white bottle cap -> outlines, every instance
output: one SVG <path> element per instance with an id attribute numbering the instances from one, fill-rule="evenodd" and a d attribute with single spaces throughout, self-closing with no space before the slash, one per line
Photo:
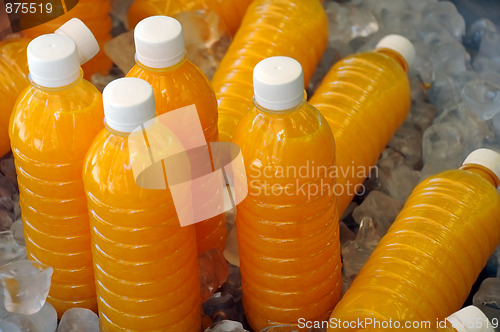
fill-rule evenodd
<path id="1" fill-rule="evenodd" d="M 255 102 L 260 106 L 266 109 L 277 111 L 287 110 L 295 107 L 301 103 L 304 98 L 304 80 L 302 68 L 299 62 L 292 58 L 281 56 L 276 56 L 265 59 L 259 62 L 255 67 L 253 73 L 254 94 Z"/>
<path id="2" fill-rule="evenodd" d="M 56 34 L 62 34 L 68 36 L 76 43 L 79 59 L 81 65 L 85 63 L 94 57 L 99 51 L 99 45 L 97 41 L 91 31 L 80 19 L 76 18 L 72 18 L 55 31 Z"/>
<path id="3" fill-rule="evenodd" d="M 180 23 L 173 18 L 166 16 L 151 16 L 140 21 L 135 28 L 134 34 L 134 38 L 136 49 L 136 60 L 147 67 L 156 68 L 166 68 L 174 65 L 180 62 L 185 56 L 185 45 L 182 27 Z"/>
<path id="4" fill-rule="evenodd" d="M 62 87 L 72 83 L 80 77 L 80 65 L 76 46 L 72 39 L 64 35 L 48 34 L 36 38 L 30 42 L 27 48 L 27 57 L 31 80 L 38 85 L 49 88 Z"/>
<path id="5" fill-rule="evenodd" d="M 480 309 L 472 305 L 462 309 L 446 318 L 446 319 L 452 326 L 455 329 L 459 332 L 495 332 L 492 324 Z"/>
<path id="6" fill-rule="evenodd" d="M 482 148 L 474 151 L 469 154 L 463 163 L 463 165 L 474 164 L 482 166 L 488 169 L 494 173 L 500 180 L 500 154 L 494 151 L 489 149 Z"/>
<path id="7" fill-rule="evenodd" d="M 415 49 L 412 43 L 406 38 L 400 35 L 392 34 L 386 36 L 379 41 L 374 49 L 390 49 L 396 52 L 402 56 L 405 60 L 409 68 L 411 68 L 413 64 L 416 54 Z"/>
<path id="8" fill-rule="evenodd" d="M 155 117 L 155 106 L 154 93 L 151 85 L 142 79 L 126 77 L 114 80 L 105 87 L 103 91 L 103 104 L 106 124 L 112 129 L 121 132 L 129 133 L 133 131 L 142 124 Z"/>

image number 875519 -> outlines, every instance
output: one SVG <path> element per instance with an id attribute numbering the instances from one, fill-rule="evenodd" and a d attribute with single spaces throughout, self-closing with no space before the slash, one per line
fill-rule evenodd
<path id="1" fill-rule="evenodd" d="M 50 14 L 53 8 L 52 3 L 48 2 L 44 4 L 42 3 L 38 3 L 32 2 L 34 3 L 24 2 L 7 2 L 5 5 L 5 9 L 7 14 L 13 14 L 11 13 L 18 14 L 16 13 L 29 14 L 27 13 L 33 14 L 37 13 L 41 14 L 45 13 Z"/>

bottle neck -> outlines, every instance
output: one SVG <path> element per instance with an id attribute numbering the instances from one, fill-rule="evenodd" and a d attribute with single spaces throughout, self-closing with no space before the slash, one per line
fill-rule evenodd
<path id="1" fill-rule="evenodd" d="M 31 76 L 29 76 L 29 80 L 32 86 L 39 90 L 46 92 L 58 92 L 66 90 L 71 88 L 77 85 L 82 82 L 83 78 L 83 71 L 80 67 L 80 75 L 76 80 L 71 83 L 64 86 L 58 87 L 46 87 L 38 84 L 31 79 Z"/>
<path id="2" fill-rule="evenodd" d="M 288 109 L 280 110 L 273 110 L 263 107 L 257 103 L 254 95 L 253 100 L 254 106 L 260 111 L 267 114 L 273 115 L 288 114 L 296 111 L 300 109 L 307 101 L 307 96 L 305 92 L 304 93 L 304 97 L 300 103 L 293 107 Z"/>
<path id="3" fill-rule="evenodd" d="M 474 164 L 468 164 L 461 167 L 459 168 L 462 170 L 467 170 L 467 171 L 475 173 L 479 175 L 490 183 L 497 188 L 500 184 L 500 179 L 489 169 L 483 166 Z"/>
<path id="4" fill-rule="evenodd" d="M 382 48 L 380 49 L 376 49 L 375 52 L 381 53 L 390 57 L 396 61 L 403 69 L 406 73 L 409 73 L 409 67 L 406 61 L 403 56 L 397 52 L 391 49 L 386 48 Z"/>
<path id="5" fill-rule="evenodd" d="M 168 67 L 162 68 L 157 68 L 149 67 L 140 62 L 136 57 L 135 61 L 138 66 L 144 70 L 150 72 L 158 72 L 156 73 L 170 72 L 175 70 L 179 68 L 186 63 L 187 59 L 187 52 L 183 59 L 174 65 Z"/>

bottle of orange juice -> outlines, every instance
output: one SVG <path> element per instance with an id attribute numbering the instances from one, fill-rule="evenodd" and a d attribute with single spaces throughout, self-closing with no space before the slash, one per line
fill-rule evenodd
<path id="1" fill-rule="evenodd" d="M 0 104 L 0 157 L 8 152 L 10 148 L 10 144 L 8 136 L 8 128 L 10 116 L 14 105 L 21 91 L 29 85 L 28 75 L 29 69 L 26 54 L 26 50 L 31 39 L 26 38 L 18 38 L 0 42 L 0 99 L 2 102 Z M 96 41 L 89 30 L 79 19 L 71 19 L 56 30 L 56 33 L 65 34 L 72 38 L 77 45 L 78 51 L 80 58 L 80 65 L 91 59 L 96 53 L 92 53 L 95 49 L 96 45 L 88 45 L 88 43 L 93 43 Z"/>
<path id="2" fill-rule="evenodd" d="M 302 68 L 296 60 L 286 57 L 272 57 L 259 62 L 254 71 L 255 106 L 242 119 L 235 132 L 233 142 L 240 146 L 245 165 L 248 187 L 248 196 L 238 205 L 236 219 L 242 280 L 243 302 L 247 319 L 251 327 L 257 331 L 272 325 L 297 325 L 299 317 L 308 320 L 325 320 L 341 296 L 341 266 L 336 199 L 333 192 L 335 181 L 333 174 L 335 162 L 335 145 L 333 136 L 325 120 L 316 109 L 306 102 Z"/>
<path id="3" fill-rule="evenodd" d="M 478 149 L 469 155 L 460 169 L 446 171 L 426 179 L 415 188 L 387 234 L 382 239 L 332 314 L 331 318 L 347 322 L 373 318 L 380 320 L 407 321 L 441 320 L 459 309 L 466 299 L 475 280 L 500 241 L 500 197 L 496 189 L 500 182 L 500 155 L 488 149 Z"/>
<path id="4" fill-rule="evenodd" d="M 36 19 L 29 15 L 29 21 L 23 21 L 23 17 L 21 17 L 21 26 L 28 26 L 31 28 L 23 29 L 22 34 L 29 38 L 34 38 L 44 34 L 51 33 L 65 22 L 73 18 L 77 18 L 83 21 L 93 33 L 100 46 L 101 51 L 90 61 L 82 66 L 86 79 L 90 79 L 94 74 L 98 73 L 103 75 L 107 74 L 112 65 L 111 61 L 106 55 L 103 50 L 103 45 L 111 39 L 110 31 L 112 26 L 111 17 L 109 16 L 110 8 L 110 0 L 78 0 L 75 6 L 69 10 L 64 9 L 64 14 L 45 23 L 46 18 L 46 14 L 40 12 L 39 18 L 41 24 L 37 24 Z M 53 10 L 56 10 L 53 3 Z"/>
<path id="5" fill-rule="evenodd" d="M 217 116 L 217 101 L 210 83 L 204 74 L 191 62 L 186 57 L 182 25 L 173 18 L 165 16 L 153 16 L 140 21 L 134 31 L 134 36 L 136 48 L 136 64 L 126 76 L 140 78 L 150 83 L 155 93 L 156 110 L 158 115 L 190 105 L 195 105 L 207 143 L 218 141 Z M 225 247 L 226 233 L 225 217 L 223 214 L 194 225 L 197 233 L 198 251 L 201 253 L 213 248 L 218 248 L 223 252 Z"/>
<path id="6" fill-rule="evenodd" d="M 132 29 L 142 20 L 148 17 L 158 15 L 165 15 L 172 16 L 182 12 L 204 9 L 212 10 L 218 14 L 231 34 L 235 34 L 248 7 L 253 0 L 185 0 L 181 1 L 163 0 L 136 0 L 129 6 L 128 17 L 128 27 Z"/>
<path id="7" fill-rule="evenodd" d="M 81 174 L 85 155 L 93 139 L 103 126 L 103 114 L 101 94 L 96 88 L 83 78 L 76 45 L 72 39 L 65 35 L 51 34 L 41 36 L 30 42 L 27 51 L 31 85 L 20 95 L 14 108 L 9 127 L 9 135 L 14 156 L 20 193 L 20 202 L 28 257 L 54 269 L 48 300 L 55 308 L 60 316 L 69 308 L 80 307 L 97 310 L 90 244 L 89 218 Z M 86 46 L 98 45 L 91 42 Z M 98 53 L 95 47 L 93 54 Z"/>
<path id="8" fill-rule="evenodd" d="M 147 138 L 147 147 L 157 146 L 168 150 L 171 144 L 164 136 L 166 132 L 155 129 L 157 125 L 144 125 L 144 131 L 133 131 L 141 124 L 154 122 L 155 106 L 153 91 L 149 83 L 137 78 L 122 78 L 108 84 L 103 93 L 106 128 L 99 133 L 87 155 L 83 174 L 88 201 L 92 235 L 93 259 L 95 268 L 101 331 L 200 331 L 200 290 L 195 230 L 193 226 L 180 227 L 170 190 L 143 189 L 136 184 L 131 158 L 131 140 Z"/>
<path id="9" fill-rule="evenodd" d="M 326 15 L 321 4 L 318 0 L 255 0 L 248 8 L 240 28 L 218 68 L 212 80 L 212 84 L 216 93 L 219 103 L 219 136 L 222 141 L 230 141 L 237 125 L 240 120 L 253 106 L 252 71 L 256 64 L 263 59 L 274 56 L 287 56 L 295 59 L 301 64 L 304 72 L 305 84 L 309 81 L 326 47 L 328 31 Z"/>
<path id="10" fill-rule="evenodd" d="M 351 55 L 338 62 L 331 68 L 310 100 L 311 104 L 319 110 L 327 120 L 334 134 L 337 146 L 337 164 L 339 176 L 337 189 L 339 214 L 343 213 L 358 189 L 369 174 L 370 168 L 374 166 L 380 154 L 395 132 L 405 119 L 410 109 L 411 91 L 407 74 L 415 56 L 413 45 L 404 37 L 397 35 L 389 35 L 382 39 L 377 45 L 374 51 Z"/>

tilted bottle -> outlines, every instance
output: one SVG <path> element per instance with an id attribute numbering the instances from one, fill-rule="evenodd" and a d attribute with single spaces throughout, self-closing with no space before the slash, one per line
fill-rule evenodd
<path id="1" fill-rule="evenodd" d="M 332 133 L 325 120 L 316 109 L 306 102 L 301 65 L 296 60 L 285 57 L 273 57 L 261 61 L 254 69 L 255 107 L 245 115 L 236 129 L 233 142 L 240 146 L 245 165 L 248 187 L 248 196 L 238 205 L 236 219 L 242 280 L 243 302 L 247 319 L 251 327 L 257 331 L 272 325 L 297 325 L 299 317 L 308 320 L 325 320 L 341 296 L 341 271 L 338 217 L 333 189 L 335 182 L 332 172 L 335 162 L 335 145 Z"/>
<path id="2" fill-rule="evenodd" d="M 377 45 L 374 51 L 351 55 L 336 63 L 327 74 L 309 102 L 319 110 L 329 123 L 336 140 L 338 180 L 337 189 L 339 215 L 343 213 L 351 201 L 357 190 L 369 174 L 370 170 L 375 164 L 380 154 L 409 113 L 411 99 L 409 82 L 407 74 L 415 55 L 414 47 L 406 38 L 396 35 L 389 35 L 382 39 Z"/>
<path id="3" fill-rule="evenodd" d="M 89 151 L 85 161 L 83 175 L 88 202 L 92 237 L 93 259 L 95 270 L 101 331 L 194 331 L 200 331 L 200 287 L 195 230 L 193 226 L 181 227 L 169 190 L 144 189 L 136 184 L 132 154 L 136 157 L 142 152 L 133 149 L 133 141 L 147 139 L 147 146 L 165 150 L 171 148 L 167 131 L 158 130 L 155 124 L 149 125 L 155 118 L 155 105 L 153 91 L 149 83 L 137 78 L 122 78 L 109 83 L 103 91 L 103 98 L 106 128 L 99 133 Z M 144 131 L 133 131 L 139 125 L 144 125 Z M 165 181 L 165 177 L 153 180 Z"/>
<path id="4" fill-rule="evenodd" d="M 413 191 L 395 221 L 369 258 L 333 312 L 331 318 L 348 322 L 368 318 L 375 318 L 379 320 L 408 321 L 434 321 L 443 319 L 460 308 L 466 299 L 473 284 L 489 258 L 500 242 L 500 197 L 496 187 L 500 184 L 500 155 L 488 149 L 479 149 L 469 155 L 460 169 L 446 171 L 428 178 L 419 184 Z"/>
<path id="5" fill-rule="evenodd" d="M 239 29 L 212 80 L 212 84 L 219 103 L 219 138 L 223 141 L 230 141 L 237 125 L 240 120 L 253 106 L 252 71 L 259 61 L 272 56 L 287 56 L 299 61 L 303 69 L 306 85 L 311 77 L 326 47 L 328 31 L 326 15 L 321 4 L 318 0 L 255 0 L 249 7 Z"/>
<path id="6" fill-rule="evenodd" d="M 103 126 L 102 98 L 100 92 L 83 77 L 75 42 L 67 36 L 52 34 L 41 36 L 33 40 L 27 48 L 27 56 L 30 72 L 31 85 L 20 95 L 14 108 L 9 127 L 9 134 L 15 162 L 20 194 L 20 202 L 27 250 L 29 258 L 54 268 L 48 300 L 61 316 L 65 310 L 74 307 L 82 307 L 97 311 L 94 278 L 90 246 L 90 234 L 86 200 L 81 174 L 85 155 L 93 139 Z M 97 52 L 97 43 L 91 38 L 86 45 L 87 50 L 94 49 L 93 55 Z"/>
<path id="7" fill-rule="evenodd" d="M 164 16 L 154 16 L 145 19 L 138 24 L 134 31 L 136 50 L 136 64 L 127 75 L 127 77 L 136 77 L 144 80 L 151 84 L 155 93 L 156 111 L 158 115 L 187 106 L 194 104 L 197 110 L 198 115 L 207 143 L 218 141 L 217 116 L 217 101 L 210 83 L 204 74 L 190 61 L 186 57 L 182 27 L 178 21 L 170 17 Z M 198 249 L 201 253 L 213 248 L 218 248 L 223 252 L 225 247 L 226 235 L 225 217 L 223 214 L 194 225 L 197 233 Z"/>

